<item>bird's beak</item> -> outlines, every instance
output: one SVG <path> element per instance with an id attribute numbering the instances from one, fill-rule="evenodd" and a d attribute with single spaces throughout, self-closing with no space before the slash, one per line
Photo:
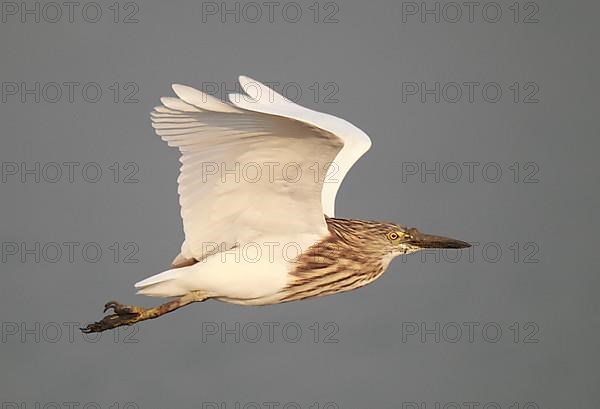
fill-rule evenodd
<path id="1" fill-rule="evenodd" d="M 413 240 L 411 240 L 411 244 L 421 248 L 434 248 L 455 249 L 459 249 L 471 247 L 471 244 L 463 241 L 441 236 L 425 234 L 419 232 L 419 233 L 413 236 Z"/>

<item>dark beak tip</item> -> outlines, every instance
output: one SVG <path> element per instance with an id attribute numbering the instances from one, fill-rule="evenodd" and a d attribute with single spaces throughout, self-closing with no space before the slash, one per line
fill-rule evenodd
<path id="1" fill-rule="evenodd" d="M 460 249 L 472 247 L 470 243 L 463 241 L 441 236 L 427 235 L 422 235 L 420 239 L 417 244 L 418 245 L 423 248 L 435 248 L 456 249 Z"/>
<path id="2" fill-rule="evenodd" d="M 460 244 L 458 248 L 469 248 L 473 246 L 470 243 L 462 241 L 460 241 Z"/>
<path id="3" fill-rule="evenodd" d="M 462 249 L 471 247 L 471 244 L 465 242 L 459 241 L 454 241 L 452 242 L 440 243 L 438 248 L 455 249 Z"/>

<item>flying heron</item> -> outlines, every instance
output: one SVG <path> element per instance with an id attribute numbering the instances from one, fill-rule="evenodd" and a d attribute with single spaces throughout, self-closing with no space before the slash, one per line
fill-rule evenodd
<path id="1" fill-rule="evenodd" d="M 229 94 L 229 104 L 188 86 L 175 84 L 172 88 L 178 98 L 166 96 L 150 115 L 157 134 L 171 146 L 179 148 L 181 165 L 178 187 L 185 239 L 170 269 L 136 283 L 137 293 L 157 297 L 177 297 L 170 301 L 152 308 L 124 305 L 113 301 L 106 304 L 103 312 L 112 309 L 112 313 L 82 329 L 85 333 L 98 332 L 155 318 L 192 303 L 213 299 L 244 305 L 267 305 L 350 291 L 370 283 L 382 275 L 394 257 L 428 248 L 466 248 L 471 244 L 446 237 L 424 234 L 416 229 L 393 223 L 334 218 L 335 197 L 344 177 L 353 165 L 372 145 L 367 134 L 345 120 L 300 106 L 255 80 L 242 76 L 238 79 L 245 94 Z"/>

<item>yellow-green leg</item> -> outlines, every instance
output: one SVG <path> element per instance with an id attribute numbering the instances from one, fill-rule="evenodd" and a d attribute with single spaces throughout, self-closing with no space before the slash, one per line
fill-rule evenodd
<path id="1" fill-rule="evenodd" d="M 142 321 L 156 318 L 192 303 L 204 301 L 209 298 L 204 292 L 198 291 L 194 291 L 169 302 L 157 306 L 152 308 L 146 308 L 135 306 L 124 305 L 114 301 L 111 301 L 105 304 L 104 312 L 112 309 L 114 313 L 106 316 L 102 320 L 88 325 L 80 330 L 84 333 L 100 332 L 126 325 L 132 325 Z"/>

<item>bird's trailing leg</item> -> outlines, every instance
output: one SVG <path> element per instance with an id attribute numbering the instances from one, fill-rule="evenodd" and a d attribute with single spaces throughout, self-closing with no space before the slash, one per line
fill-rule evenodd
<path id="1" fill-rule="evenodd" d="M 105 316 L 102 320 L 88 325 L 80 330 L 84 333 L 89 333 L 100 332 L 126 325 L 131 325 L 143 321 L 156 318 L 192 303 L 204 301 L 209 298 L 203 291 L 194 291 L 180 297 L 172 301 L 157 306 L 152 308 L 146 308 L 135 306 L 124 305 L 114 301 L 111 301 L 105 304 L 104 312 L 110 309 L 115 313 Z"/>

